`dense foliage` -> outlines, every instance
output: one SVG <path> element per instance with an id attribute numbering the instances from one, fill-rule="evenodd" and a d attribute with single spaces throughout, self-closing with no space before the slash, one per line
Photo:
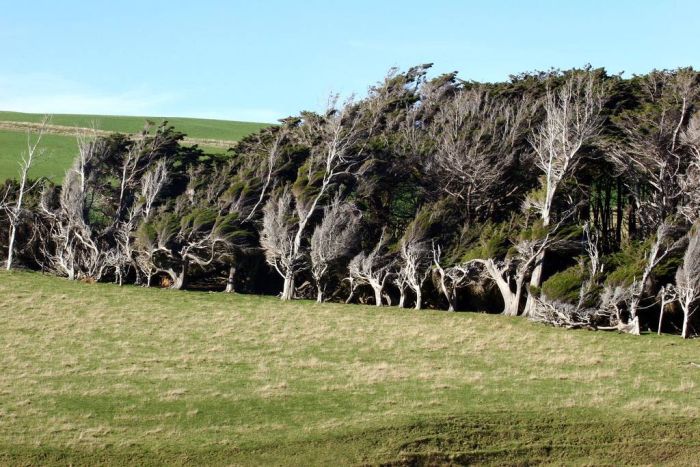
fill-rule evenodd
<path id="1" fill-rule="evenodd" d="M 299 298 L 449 309 L 483 309 L 524 316 L 555 325 L 639 332 L 644 329 L 680 332 L 685 338 L 696 333 L 700 290 L 700 77 L 692 68 L 655 72 L 627 79 L 592 68 L 519 74 L 502 83 L 465 82 L 452 73 L 428 79 L 429 64 L 403 71 L 393 70 L 362 99 L 342 102 L 332 98 L 325 114 L 304 112 L 245 138 L 225 156 L 213 156 L 182 144 L 183 135 L 167 125 L 147 128 L 137 136 L 84 137 L 74 164 L 59 187 L 46 180 L 27 180 L 27 169 L 20 172 L 19 181 L 8 180 L 0 193 L 0 254 L 13 261 L 72 279 L 280 294 L 283 299 Z"/>

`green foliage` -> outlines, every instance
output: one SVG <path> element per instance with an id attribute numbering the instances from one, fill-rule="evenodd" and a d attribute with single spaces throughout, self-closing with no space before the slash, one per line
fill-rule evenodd
<path id="1" fill-rule="evenodd" d="M 588 279 L 588 273 L 582 264 L 577 264 L 555 274 L 548 278 L 542 285 L 542 293 L 551 300 L 574 304 L 578 302 L 581 287 L 584 281 Z"/>
<path id="2" fill-rule="evenodd" d="M 187 232 L 195 232 L 209 230 L 214 226 L 217 220 L 218 213 L 215 209 L 206 207 L 207 208 L 196 208 L 182 217 L 180 223 L 181 230 Z"/>
<path id="3" fill-rule="evenodd" d="M 497 258 L 502 258 L 507 255 L 510 247 L 510 225 L 505 223 L 499 224 L 488 222 L 485 225 L 468 228 L 464 235 L 467 238 L 472 238 L 471 245 L 461 256 L 461 261 L 468 261 L 474 259 Z"/>
<path id="4" fill-rule="evenodd" d="M 629 286 L 635 279 L 639 279 L 643 273 L 646 263 L 646 254 L 653 240 L 651 239 L 644 242 L 632 242 L 626 246 L 620 251 L 613 254 L 606 258 L 606 269 L 610 271 L 605 280 L 605 285 L 618 286 Z"/>

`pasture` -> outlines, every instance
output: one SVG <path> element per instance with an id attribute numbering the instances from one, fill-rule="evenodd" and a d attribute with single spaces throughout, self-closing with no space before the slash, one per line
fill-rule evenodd
<path id="1" fill-rule="evenodd" d="M 695 463 L 700 451 L 700 351 L 696 341 L 670 336 L 644 335 L 640 337 L 612 333 L 558 329 L 497 315 L 421 311 L 296 301 L 283 303 L 273 297 L 166 290 L 73 282 L 36 273 L 0 272 L 0 464 L 193 464 L 393 464 L 440 463 L 528 464 L 535 462 L 611 464 Z"/>
<path id="2" fill-rule="evenodd" d="M 50 125 L 50 132 L 44 135 L 42 147 L 46 153 L 31 172 L 33 177 L 46 176 L 59 183 L 62 179 L 65 171 L 70 165 L 77 151 L 77 145 L 75 134 L 83 129 L 94 128 L 104 132 L 134 133 L 142 130 L 147 120 L 156 123 L 166 120 L 178 130 L 187 135 L 186 144 L 197 144 L 206 151 L 212 153 L 222 153 L 243 137 L 267 126 L 263 123 L 188 118 L 88 115 L 56 114 L 51 116 Z M 23 151 L 26 151 L 26 124 L 37 126 L 42 120 L 44 115 L 16 112 L 0 111 L 0 180 L 15 177 L 17 173 L 17 163 Z"/>

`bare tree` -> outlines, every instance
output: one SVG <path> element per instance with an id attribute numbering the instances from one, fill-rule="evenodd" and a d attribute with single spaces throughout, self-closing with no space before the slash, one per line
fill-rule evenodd
<path id="1" fill-rule="evenodd" d="M 161 190 L 168 179 L 168 169 L 165 159 L 159 159 L 153 167 L 147 170 L 141 179 L 140 188 L 141 209 L 143 210 L 143 216 L 147 219 L 150 217 L 153 206 Z"/>
<path id="2" fill-rule="evenodd" d="M 682 330 L 682 338 L 689 338 L 689 324 L 691 318 L 697 310 L 700 300 L 700 224 L 696 224 L 689 234 L 689 243 L 684 255 L 682 264 L 679 268 L 676 274 L 676 282 L 675 287 L 678 301 L 683 311 L 684 316 Z"/>
<path id="3" fill-rule="evenodd" d="M 9 222 L 8 249 L 6 264 L 6 268 L 8 271 L 12 269 L 16 235 L 23 210 L 23 203 L 25 195 L 37 185 L 35 184 L 28 186 L 29 178 L 29 172 L 36 160 L 42 153 L 39 146 L 49 120 L 49 116 L 44 116 L 36 138 L 32 140 L 31 133 L 27 132 L 27 147 L 26 151 L 22 156 L 19 165 L 19 187 L 14 202 L 9 201 L 9 189 L 0 202 L 0 208 L 6 211 Z"/>
<path id="4" fill-rule="evenodd" d="M 425 232 L 413 222 L 409 227 L 399 242 L 400 246 L 397 276 L 414 292 L 415 298 L 415 309 L 418 310 L 422 308 L 422 287 L 431 272 L 431 251 L 428 247 L 428 242 L 424 239 Z M 402 285 L 401 290 L 401 304 L 398 306 L 403 306 L 404 292 Z"/>
<path id="5" fill-rule="evenodd" d="M 698 123 L 690 119 L 690 125 L 684 130 L 693 102 L 700 93 L 696 73 L 691 69 L 681 69 L 674 72 L 654 71 L 641 79 L 641 86 L 646 100 L 654 104 L 644 112 L 625 112 L 615 121 L 625 136 L 621 143 L 612 146 L 610 153 L 613 161 L 625 176 L 626 185 L 634 199 L 635 213 L 630 220 L 630 230 L 637 229 L 636 221 L 638 217 L 642 234 L 651 234 L 665 218 L 674 212 L 684 193 L 683 184 L 693 181 L 685 177 L 684 172 L 690 161 L 684 152 L 684 147 L 693 147 L 698 138 Z M 684 191 L 694 191 L 693 182 Z M 692 177 L 694 171 L 689 169 Z"/>
<path id="6" fill-rule="evenodd" d="M 473 259 L 460 267 L 467 268 L 473 268 L 475 264 L 481 266 L 484 276 L 494 281 L 504 302 L 503 315 L 514 316 L 518 315 L 523 294 L 525 281 L 544 250 L 551 245 L 551 232 L 544 239 L 538 240 L 523 239 L 514 244 L 516 253 L 500 260 L 494 258 L 480 259 Z"/>
<path id="7" fill-rule="evenodd" d="M 293 298 L 294 286 L 294 273 L 299 264 L 300 258 L 295 249 L 295 230 L 293 203 L 293 197 L 288 184 L 281 193 L 269 199 L 263 209 L 263 218 L 260 242 L 265 254 L 266 260 L 280 275 L 284 280 L 284 287 L 281 295 L 283 300 L 289 300 Z"/>
<path id="8" fill-rule="evenodd" d="M 350 262 L 348 267 L 351 284 L 351 293 L 357 285 L 363 284 L 367 284 L 371 286 L 374 292 L 375 302 L 375 306 L 382 306 L 382 295 L 387 281 L 392 277 L 394 262 L 384 251 L 387 241 L 384 230 L 378 242 L 369 254 L 362 252 L 354 257 Z"/>
<path id="9" fill-rule="evenodd" d="M 700 219 L 700 111 L 696 111 L 691 118 L 688 125 L 682 133 L 680 138 L 682 143 L 689 151 L 689 156 L 688 166 L 684 174 L 679 177 L 679 183 L 683 193 L 683 201 L 679 206 L 679 211 L 691 225 Z"/>
<path id="10" fill-rule="evenodd" d="M 285 268 L 283 292 L 281 298 L 285 300 L 292 299 L 294 288 L 295 267 L 286 267 L 301 264 L 303 256 L 302 245 L 310 221 L 328 195 L 331 188 L 341 177 L 356 175 L 364 159 L 364 149 L 372 130 L 373 124 L 368 131 L 363 125 L 363 111 L 350 99 L 339 109 L 335 109 L 336 99 L 331 99 L 329 109 L 323 118 L 308 118 L 306 131 L 312 146 L 312 153 L 306 165 L 307 169 L 306 179 L 313 188 L 310 196 L 302 192 L 295 192 L 294 205 L 296 212 L 296 224 L 289 228 L 293 230 L 292 242 Z M 291 209 L 291 196 L 288 204 Z M 279 247 L 273 249 L 279 252 Z"/>
<path id="11" fill-rule="evenodd" d="M 531 143 L 536 155 L 535 163 L 542 172 L 542 194 L 540 199 L 530 199 L 530 204 L 537 207 L 544 227 L 549 227 L 552 221 L 552 206 L 561 186 L 576 170 L 582 158 L 581 150 L 583 146 L 593 141 L 601 131 L 603 122 L 601 112 L 605 99 L 604 89 L 592 71 L 573 73 L 557 91 L 548 88 L 544 103 L 545 117 L 543 123 L 532 135 Z M 547 249 L 543 249 L 536 260 L 530 279 L 530 287 L 541 287 L 543 262 Z M 525 315 L 533 303 L 529 297 Z"/>
<path id="12" fill-rule="evenodd" d="M 435 150 L 428 167 L 437 173 L 441 190 L 463 202 L 467 218 L 471 219 L 503 201 L 512 193 L 504 185 L 507 172 L 512 164 L 529 128 L 533 107 L 527 98 L 511 103 L 493 96 L 483 86 L 462 90 L 453 98 L 440 107 L 430 127 L 431 137 L 435 144 Z M 414 125 L 410 130 L 415 131 Z"/>
<path id="13" fill-rule="evenodd" d="M 282 143 L 287 133 L 283 129 L 278 131 L 271 143 L 264 148 L 266 155 L 265 164 L 258 166 L 257 170 L 258 174 L 263 180 L 263 184 L 258 198 L 256 202 L 250 210 L 245 218 L 246 221 L 253 219 L 263 201 L 268 194 L 268 190 L 272 188 L 274 171 L 276 170 L 282 149 Z"/>
<path id="14" fill-rule="evenodd" d="M 82 135 L 78 137 L 79 154 L 72 167 L 67 172 L 62 185 L 58 202 L 58 209 L 54 211 L 50 206 L 47 198 L 43 195 L 40 209 L 49 226 L 47 237 L 41 241 L 46 269 L 70 279 L 85 279 L 99 280 L 109 265 L 105 260 L 105 253 L 93 236 L 93 232 L 86 218 L 89 214 L 88 198 L 91 198 L 87 181 L 90 174 L 92 159 L 99 159 L 105 148 L 104 139 Z"/>
<path id="15" fill-rule="evenodd" d="M 317 291 L 317 302 L 322 302 L 327 284 L 327 276 L 329 269 L 348 256 L 357 240 L 356 236 L 360 226 L 360 215 L 355 206 L 341 201 L 340 196 L 336 196 L 330 204 L 324 208 L 324 215 L 322 220 L 315 229 L 311 238 L 310 247 L 311 272 L 316 283 Z"/>
<path id="16" fill-rule="evenodd" d="M 439 289 L 448 301 L 448 311 L 455 311 L 456 307 L 457 291 L 458 288 L 465 285 L 469 282 L 470 275 L 468 269 L 457 266 L 453 267 L 444 267 L 442 263 L 442 250 L 440 245 L 433 242 L 432 249 L 433 265 L 438 277 Z"/>

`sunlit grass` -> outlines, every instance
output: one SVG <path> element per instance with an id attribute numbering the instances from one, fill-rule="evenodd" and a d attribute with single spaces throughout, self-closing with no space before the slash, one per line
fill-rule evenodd
<path id="1" fill-rule="evenodd" d="M 0 273 L 0 461 L 31 461 L 92 463 L 130 461 L 142 463 L 326 463 L 333 459 L 353 463 L 421 459 L 493 462 L 581 461 L 649 463 L 667 461 L 682 463 L 695 459 L 700 445 L 700 370 L 691 363 L 700 363 L 699 343 L 672 336 L 634 336 L 548 328 L 516 318 L 470 313 L 422 312 L 306 302 L 282 303 L 271 297 L 175 291 L 77 283 L 33 273 Z"/>

